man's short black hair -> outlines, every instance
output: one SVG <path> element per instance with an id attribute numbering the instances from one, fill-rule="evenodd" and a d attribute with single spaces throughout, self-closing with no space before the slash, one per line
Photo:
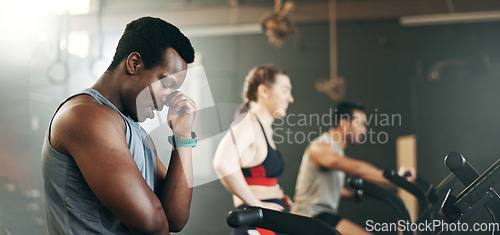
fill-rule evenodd
<path id="1" fill-rule="evenodd" d="M 133 52 L 137 52 L 140 54 L 145 66 L 145 69 L 150 69 L 158 65 L 163 61 L 166 50 L 169 48 L 175 49 L 186 63 L 192 63 L 194 60 L 194 50 L 189 39 L 175 26 L 159 18 L 147 17 L 143 17 L 128 23 L 118 45 L 113 60 L 108 69 L 108 70 L 112 70 L 116 67 Z"/>
<path id="2" fill-rule="evenodd" d="M 349 123 L 354 118 L 353 114 L 354 110 L 365 111 L 365 107 L 362 105 L 357 103 L 347 102 L 341 102 L 336 106 L 335 111 L 332 122 L 334 127 L 337 127 L 342 119 L 348 119 Z"/>

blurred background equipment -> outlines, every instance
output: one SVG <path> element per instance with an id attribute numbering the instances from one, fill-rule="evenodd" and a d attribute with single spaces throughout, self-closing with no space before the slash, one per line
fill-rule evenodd
<path id="1" fill-rule="evenodd" d="M 337 38 L 337 7 L 336 0 L 329 0 L 329 33 L 330 43 L 329 47 L 330 55 L 330 79 L 321 79 L 315 82 L 315 86 L 316 90 L 320 92 L 324 93 L 329 96 L 332 100 L 337 101 L 343 98 L 345 91 L 345 81 L 343 77 L 338 77 Z"/>
<path id="2" fill-rule="evenodd" d="M 294 7 L 294 3 L 290 1 L 284 3 L 280 0 L 275 0 L 274 11 L 266 14 L 260 21 L 260 25 L 268 38 L 269 44 L 275 47 L 282 47 L 283 43 L 287 36 L 295 34 L 297 30 L 288 15 L 292 11 Z"/>

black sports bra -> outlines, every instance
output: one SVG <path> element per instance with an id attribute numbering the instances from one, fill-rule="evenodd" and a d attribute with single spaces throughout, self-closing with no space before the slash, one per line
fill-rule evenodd
<path id="1" fill-rule="evenodd" d="M 270 146 L 266 135 L 263 127 L 261 123 L 257 118 L 265 138 L 267 146 L 267 155 L 264 161 L 260 164 L 254 167 L 248 168 L 242 168 L 243 175 L 244 175 L 248 185 L 256 185 L 273 186 L 277 184 L 277 178 L 283 173 L 284 169 L 284 162 L 279 151 L 274 149 Z"/>

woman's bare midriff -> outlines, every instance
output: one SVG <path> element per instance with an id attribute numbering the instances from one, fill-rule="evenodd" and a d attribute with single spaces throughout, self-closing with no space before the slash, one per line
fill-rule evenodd
<path id="1" fill-rule="evenodd" d="M 257 199 L 261 200 L 272 199 L 281 199 L 284 195 L 284 194 L 279 184 L 274 185 L 276 186 L 269 186 L 253 185 L 249 185 L 250 189 Z M 245 203 L 237 196 L 233 194 L 233 198 L 234 206 L 237 207 Z"/>

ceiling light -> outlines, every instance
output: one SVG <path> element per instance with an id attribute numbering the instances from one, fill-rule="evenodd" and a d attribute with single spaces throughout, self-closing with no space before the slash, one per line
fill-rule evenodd
<path id="1" fill-rule="evenodd" d="M 486 11 L 482 12 L 478 12 L 456 13 L 440 14 L 426 15 L 406 16 L 400 17 L 400 24 L 404 26 L 409 26 L 432 25 L 443 24 L 464 23 L 485 22 L 492 21 L 496 21 L 500 20 L 500 11 Z"/>

